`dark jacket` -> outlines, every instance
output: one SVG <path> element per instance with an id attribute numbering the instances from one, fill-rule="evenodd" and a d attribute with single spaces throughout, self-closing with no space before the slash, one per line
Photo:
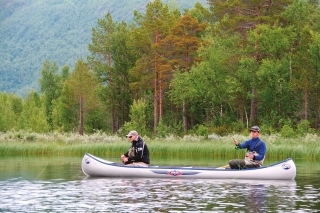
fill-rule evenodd
<path id="1" fill-rule="evenodd" d="M 140 136 L 138 136 L 132 143 L 132 145 L 129 150 L 125 153 L 124 154 L 127 158 L 128 156 L 128 161 L 124 164 L 129 164 L 135 162 L 143 162 L 147 164 L 151 164 L 150 163 L 149 151 L 146 143 L 142 140 Z M 131 149 L 133 152 L 133 154 L 130 154 Z"/>

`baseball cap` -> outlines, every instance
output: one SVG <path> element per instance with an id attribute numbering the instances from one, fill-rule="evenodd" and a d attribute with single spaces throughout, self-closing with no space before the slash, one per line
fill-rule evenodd
<path id="1" fill-rule="evenodd" d="M 254 126 L 252 127 L 251 127 L 250 131 L 255 131 L 260 132 L 260 128 L 258 126 Z"/>
<path id="2" fill-rule="evenodd" d="M 130 131 L 126 136 L 127 137 L 134 136 L 138 136 L 138 132 L 134 130 Z"/>

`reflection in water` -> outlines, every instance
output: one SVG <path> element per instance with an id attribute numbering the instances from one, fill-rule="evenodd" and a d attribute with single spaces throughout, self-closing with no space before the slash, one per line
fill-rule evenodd
<path id="1" fill-rule="evenodd" d="M 12 179 L 0 182 L 1 198 L 0 210 L 7 212 L 42 212 L 44 211 L 61 212 L 166 212 L 187 211 L 242 212 L 259 212 L 274 211 L 291 212 L 295 210 L 296 188 L 296 182 L 270 182 L 266 181 L 260 182 L 228 180 L 230 181 L 209 180 L 161 179 L 100 179 L 86 178 L 82 180 L 64 182 L 60 180 L 50 181 L 28 181 L 20 179 Z"/>
<path id="2" fill-rule="evenodd" d="M 296 165 L 300 172 L 295 181 L 275 181 L 231 180 L 165 179 L 138 179 L 104 178 L 91 178 L 85 177 L 80 168 L 81 156 L 77 158 L 69 157 L 31 157 L 23 158 L 19 157 L 5 158 L 0 159 L 0 212 L 317 212 L 320 208 L 319 204 L 320 196 L 319 174 L 320 168 L 318 164 L 308 166 L 308 170 L 302 170 L 307 167 L 302 164 Z M 220 163 L 212 163 L 217 165 Z"/>
<path id="3" fill-rule="evenodd" d="M 264 209 L 266 202 L 266 197 L 268 189 L 269 188 L 261 184 L 258 185 L 250 185 L 246 186 L 249 187 L 249 190 L 247 198 L 248 209 L 252 211 L 253 212 L 259 212 Z"/>
<path id="4" fill-rule="evenodd" d="M 275 212 L 282 209 L 288 212 L 292 212 L 295 208 L 295 197 L 296 185 L 295 181 L 266 181 L 262 182 L 258 181 L 251 181 L 246 183 L 234 183 L 233 189 L 238 189 L 239 195 L 235 197 L 237 198 L 232 200 L 232 203 L 238 203 L 238 211 L 253 212 L 255 213 L 260 212 Z"/>

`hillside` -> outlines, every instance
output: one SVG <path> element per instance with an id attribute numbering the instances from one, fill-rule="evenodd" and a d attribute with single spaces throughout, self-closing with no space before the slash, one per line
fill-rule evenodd
<path id="1" fill-rule="evenodd" d="M 52 1 L 32 0 L 0 0 L 0 46 L 1 50 L 0 55 L 0 91 L 11 92 L 19 95 L 24 96 L 31 90 L 38 90 L 39 86 L 38 81 L 42 64 L 47 59 L 53 61 L 57 61 L 60 67 L 66 65 L 73 66 L 77 59 L 81 57 L 85 58 L 88 53 L 87 47 L 91 39 L 91 30 L 97 22 L 98 18 L 103 18 L 106 13 L 110 12 L 115 21 L 124 21 L 129 22 L 132 20 L 134 9 L 144 13 L 146 4 L 151 0 L 56 0 Z M 206 0 L 187 0 L 166 1 L 162 0 L 170 5 L 177 5 L 182 10 L 185 8 L 192 8 L 197 1 L 206 6 Z"/>

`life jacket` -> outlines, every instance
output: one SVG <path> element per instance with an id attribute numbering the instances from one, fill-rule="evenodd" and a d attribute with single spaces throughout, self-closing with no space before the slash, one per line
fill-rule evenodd
<path id="1" fill-rule="evenodd" d="M 261 165 L 263 164 L 265 156 L 264 157 L 263 159 L 259 161 L 251 159 L 252 158 L 248 158 L 249 153 L 250 154 L 253 154 L 254 156 L 258 156 L 259 154 L 256 150 L 258 146 L 261 142 L 261 140 L 259 140 L 254 147 L 254 150 L 253 151 L 247 150 L 245 157 L 245 161 L 253 161 L 259 163 Z"/>
<path id="2" fill-rule="evenodd" d="M 129 151 L 128 152 L 128 157 L 134 157 L 136 154 L 136 147 L 130 147 Z"/>
<path id="3" fill-rule="evenodd" d="M 130 157 L 134 157 L 135 156 L 137 151 L 136 148 L 137 148 L 135 144 L 134 146 L 130 147 L 130 149 L 128 151 L 128 156 Z M 143 146 L 142 149 L 144 149 L 145 143 L 146 142 L 143 142 Z"/>

